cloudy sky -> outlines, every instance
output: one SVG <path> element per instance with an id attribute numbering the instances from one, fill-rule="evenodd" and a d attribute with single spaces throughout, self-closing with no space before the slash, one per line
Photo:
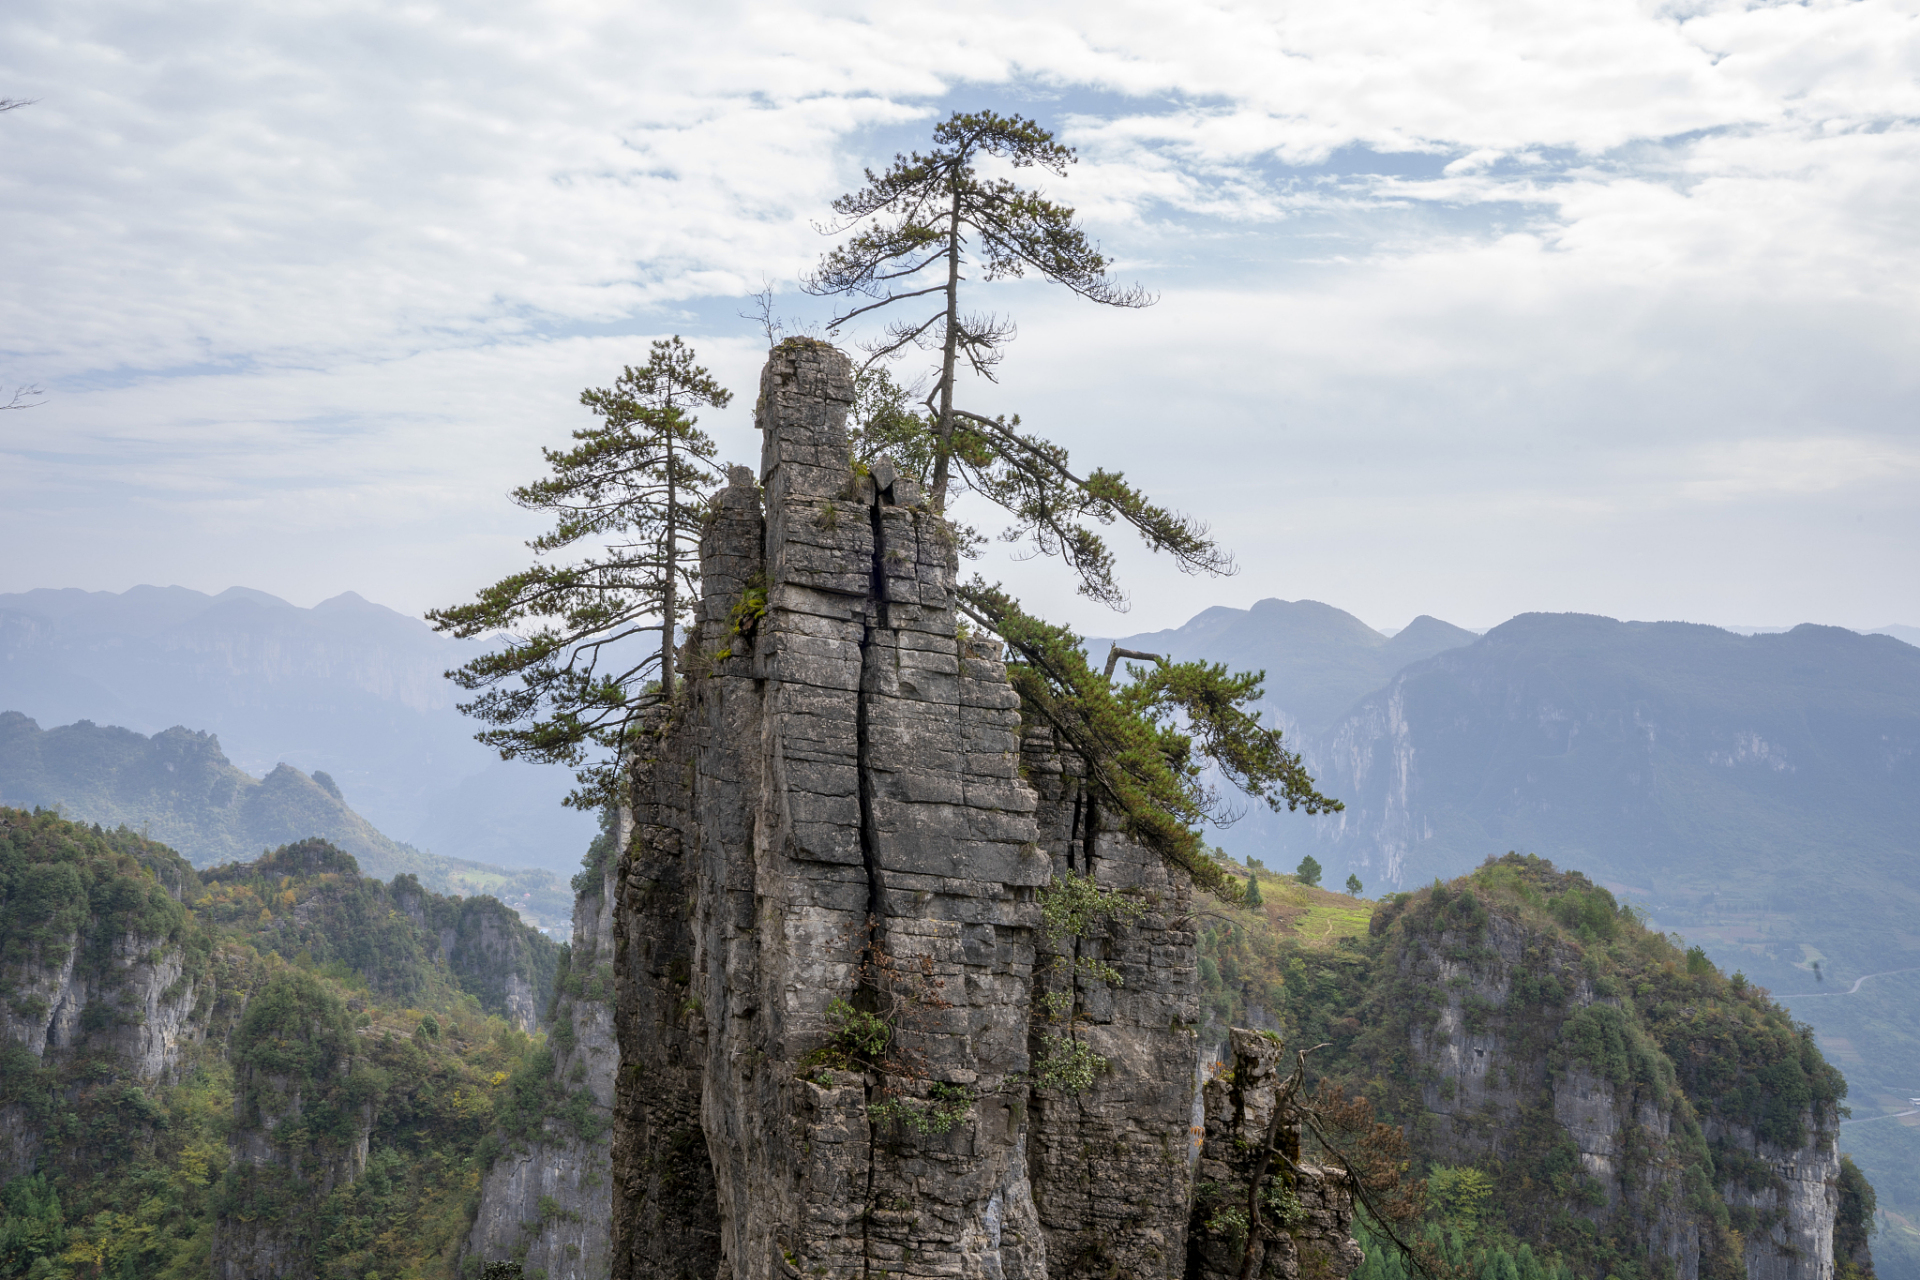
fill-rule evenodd
<path id="1" fill-rule="evenodd" d="M 1001 385 L 969 392 L 1213 523 L 1242 565 L 1235 579 L 1194 582 L 1129 551 L 1130 618 L 1075 600 L 1056 573 L 993 553 L 982 570 L 1096 634 L 1172 625 L 1206 605 L 1310 596 L 1392 628 L 1423 612 L 1481 628 L 1530 608 L 1753 625 L 1920 623 L 1920 0 L 1760 3 L 1528 0 L 1002 5 L 514 2 L 13 0 L 0 11 L 0 96 L 35 100 L 0 117 L 1 380 L 43 388 L 37 407 L 0 416 L 0 588 L 251 585 L 307 605 L 348 588 L 407 611 L 456 600 L 522 563 L 535 522 L 503 499 L 582 418 L 578 389 L 607 382 L 655 336 L 683 333 L 740 398 L 706 420 L 733 458 L 756 456 L 748 412 L 764 340 L 739 313 L 765 283 L 788 315 L 812 314 L 794 283 L 825 247 L 812 225 L 836 195 L 954 109 L 1017 110 L 1053 127 L 1082 157 L 1069 179 L 1047 182 L 1159 305 L 1115 314 L 1023 284 L 979 295 L 1021 324 Z"/>

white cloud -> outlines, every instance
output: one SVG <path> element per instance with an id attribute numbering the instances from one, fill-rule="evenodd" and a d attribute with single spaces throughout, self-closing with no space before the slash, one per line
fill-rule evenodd
<path id="1" fill-rule="evenodd" d="M 1244 4 L 675 6 L 556 2 L 201 4 L 162 13 L 126 0 L 23 0 L 0 14 L 0 93 L 41 99 L 0 119 L 0 196 L 8 210 L 0 376 L 49 386 L 46 406 L 0 417 L 0 536 L 13 548 L 0 588 L 205 577 L 312 599 L 348 587 L 416 608 L 512 566 L 527 522 L 497 496 L 574 422 L 573 395 L 643 349 L 641 334 L 688 331 L 739 391 L 752 388 L 754 351 L 732 298 L 805 269 L 822 247 L 807 220 L 951 106 L 1022 109 L 1059 123 L 1084 160 L 1061 190 L 1162 306 L 1120 318 L 1013 290 L 1023 330 L 1000 401 L 1036 407 L 1077 450 L 1112 456 L 1217 520 L 1280 594 L 1296 598 L 1302 536 L 1341 589 L 1388 599 L 1445 580 L 1476 610 L 1526 607 L 1568 577 L 1499 551 L 1532 527 L 1597 584 L 1629 523 L 1774 509 L 1808 546 L 1852 535 L 1806 501 L 1866 489 L 1916 494 L 1913 350 L 1920 180 L 1920 7 L 1913 0 L 1665 6 L 1616 0 L 1388 0 L 1365 6 Z M 1912 552 L 1874 543 L 1860 610 L 1920 613 Z M 1778 599 L 1781 563 L 1690 527 L 1734 559 L 1714 587 Z M 1177 614 L 1212 591 L 1140 566 L 1142 609 Z M 1698 568 L 1681 559 L 1621 581 L 1622 613 L 1637 589 L 1679 597 Z M 1830 574 L 1808 569 L 1803 608 L 1849 608 Z M 1199 405 L 1206 418 L 1173 451 L 1164 428 Z M 722 424 L 751 452 L 739 405 Z"/>
<path id="2" fill-rule="evenodd" d="M 1680 483 L 1680 492 L 1689 499 L 1720 502 L 1771 494 L 1803 495 L 1821 494 L 1867 484 L 1908 481 L 1920 474 L 1920 448 L 1888 440 L 1828 437 L 1797 439 L 1753 439 L 1707 449 L 1694 461 L 1695 476 Z"/>

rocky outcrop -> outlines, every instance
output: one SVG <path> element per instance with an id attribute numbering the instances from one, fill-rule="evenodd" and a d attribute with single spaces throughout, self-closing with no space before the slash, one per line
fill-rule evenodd
<path id="1" fill-rule="evenodd" d="M 356 1180 L 366 1171 L 373 1114 L 368 1106 L 350 1117 L 351 1137 L 341 1146 L 316 1144 L 300 1133 L 305 1101 L 297 1091 L 287 1096 L 283 1107 L 240 1116 L 229 1145 L 230 1183 L 238 1186 L 215 1223 L 212 1246 L 212 1280 L 307 1280 L 315 1275 L 311 1210 L 335 1190 Z M 269 1087 L 284 1081 L 267 1080 Z"/>
<path id="2" fill-rule="evenodd" d="M 582 892 L 577 898 L 567 972 L 561 976 L 554 1005 L 554 1032 L 550 1032 L 555 1092 L 583 1098 L 583 1107 L 543 1120 L 536 1138 L 507 1142 L 484 1175 L 477 1214 L 463 1254 L 477 1262 L 520 1257 L 528 1274 L 546 1273 L 550 1280 L 605 1280 L 610 1268 L 612 1182 L 610 1117 L 613 1109 L 619 1055 L 614 1033 L 612 990 L 614 867 L 607 866 L 598 892 Z M 616 848 L 631 838 L 631 814 L 622 812 L 613 834 Z"/>
<path id="3" fill-rule="evenodd" d="M 395 876 L 390 892 L 399 908 L 437 947 L 431 959 L 444 966 L 463 990 L 476 996 L 485 1010 L 503 1017 L 518 1029 L 531 1034 L 541 1022 L 544 981 L 551 970 L 551 944 L 526 927 L 512 907 L 491 896 L 447 897 L 425 891 L 413 875 Z M 575 904 L 575 945 L 579 944 L 579 900 Z M 590 932 L 586 940 L 590 951 L 594 941 Z"/>
<path id="4" fill-rule="evenodd" d="M 1089 874 L 1102 888 L 1143 904 L 1140 913 L 1099 919 L 1077 936 L 1036 938 L 1036 998 L 1069 997 L 1073 1032 L 1107 1063 L 1085 1091 L 1075 1094 L 1043 1088 L 1033 1090 L 1029 1160 L 1035 1196 L 1056 1274 L 1159 1275 L 1181 1258 L 1189 1208 L 1189 1154 L 1198 1007 L 1190 882 L 1148 849 L 1122 836 L 1102 814 L 1078 758 L 1057 749 L 1050 730 L 1034 729 L 1023 740 L 1022 771 L 1038 794 L 1039 843 L 1049 856 L 1055 878 Z M 1086 980 L 1086 961 L 1114 967 L 1120 984 Z M 1046 1022 L 1034 1035 L 1034 1050 L 1044 1054 L 1055 1025 Z"/>
<path id="5" fill-rule="evenodd" d="M 1834 1244 L 1840 1200 L 1841 1158 L 1837 1148 L 1837 1117 L 1809 1113 L 1806 1118 L 1810 1141 L 1799 1147 L 1782 1147 L 1762 1140 L 1751 1128 L 1709 1118 L 1704 1132 L 1720 1153 L 1736 1152 L 1750 1161 L 1758 1177 L 1723 1181 L 1721 1192 L 1743 1234 L 1747 1280 L 1833 1280 L 1836 1262 Z M 1862 1246 L 1849 1261 L 1870 1269 L 1871 1254 Z"/>
<path id="6" fill-rule="evenodd" d="M 177 1077 L 185 1050 L 206 1033 L 204 1013 L 214 987 L 192 949 L 205 943 L 182 925 L 185 918 L 162 879 L 166 866 L 155 867 L 134 892 L 111 895 L 121 909 L 94 913 L 81 878 L 58 864 L 27 869 L 12 902 L 5 902 L 4 962 L 0 962 L 0 1048 L 8 1051 L 8 1070 L 26 1074 L 36 1067 L 58 1071 L 84 1060 L 98 1060 L 140 1086 L 168 1083 Z M 0 1103 L 0 1182 L 33 1169 L 40 1151 L 40 1129 L 21 1102 Z M 165 910 L 141 911 L 141 898 L 150 898 Z M 157 924 L 164 932 L 150 932 L 139 923 Z M 139 875 L 138 869 L 116 868 L 122 874 Z"/>
<path id="7" fill-rule="evenodd" d="M 1197 1167 L 1188 1280 L 1238 1280 L 1247 1248 L 1255 1250 L 1252 1274 L 1265 1280 L 1324 1279 L 1349 1275 L 1366 1259 L 1352 1236 L 1354 1208 L 1350 1179 L 1344 1170 L 1301 1163 L 1298 1126 L 1281 1123 L 1282 1152 L 1270 1160 L 1260 1190 L 1261 1222 L 1254 1231 L 1244 1209 L 1280 1096 L 1284 1070 L 1278 1038 L 1236 1027 L 1230 1031 L 1231 1069 L 1204 1086 L 1204 1142 Z"/>
<path id="8" fill-rule="evenodd" d="M 1616 981 L 1606 980 L 1575 948 L 1496 910 L 1471 929 L 1408 934 L 1393 975 L 1400 998 L 1427 1011 L 1410 1022 L 1408 1074 L 1419 1081 L 1424 1117 L 1414 1126 L 1430 1159 L 1532 1170 L 1539 1185 L 1539 1216 L 1556 1203 L 1627 1241 L 1681 1280 L 1689 1280 L 1743 1262 L 1747 1280 L 1831 1280 L 1838 1179 L 1837 1116 L 1831 1106 L 1808 1109 L 1800 1118 L 1801 1143 L 1784 1149 L 1762 1140 L 1753 1123 L 1719 1114 L 1708 1096 L 1692 1096 Z M 1731 1214 L 1732 1235 L 1716 1212 L 1710 1185 Z"/>
<path id="9" fill-rule="evenodd" d="M 634 837 L 620 867 L 615 931 L 621 1071 L 616 1109 L 615 1277 L 947 1276 L 1029 1280 L 1087 1274 L 1177 1277 L 1185 1272 L 1195 1006 L 1188 881 L 1103 822 L 1072 764 L 1042 735 L 1025 736 L 997 642 L 961 629 L 953 595 L 954 545 L 945 525 L 888 464 L 855 474 L 842 424 L 854 394 L 848 361 L 830 346 L 794 339 L 773 351 L 756 408 L 764 445 L 759 479 L 742 467 L 715 500 L 702 545 L 703 599 L 685 651 L 686 688 L 633 771 Z M 1071 871 L 1132 904 L 1067 937 L 1044 937 L 1039 892 Z"/>
<path id="10" fill-rule="evenodd" d="M 359 1179 L 367 1167 L 379 1077 L 365 1069 L 363 1047 L 348 1010 L 331 988 L 305 970 L 290 967 L 276 971 L 254 995 L 228 1044 L 235 1078 L 234 1120 L 229 1139 L 228 1167 L 215 1193 L 217 1210 L 212 1239 L 213 1280 L 256 1280 L 268 1276 L 304 1280 L 317 1275 L 317 1246 L 327 1230 L 319 1208 L 334 1191 Z"/>

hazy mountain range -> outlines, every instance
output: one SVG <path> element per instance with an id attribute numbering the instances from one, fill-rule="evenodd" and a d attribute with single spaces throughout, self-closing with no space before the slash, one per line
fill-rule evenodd
<path id="1" fill-rule="evenodd" d="M 1122 646 L 1267 670 L 1266 708 L 1345 812 L 1321 819 L 1257 809 L 1214 837 L 1225 849 L 1287 870 L 1312 853 L 1333 885 L 1356 873 L 1372 894 L 1453 876 L 1508 850 L 1537 854 L 1601 880 L 1665 928 L 1771 989 L 1819 1031 L 1823 1050 L 1849 1077 L 1853 1110 L 1843 1145 L 1872 1176 L 1897 1237 L 1875 1245 L 1883 1276 L 1920 1276 L 1920 1128 L 1895 1117 L 1920 1090 L 1920 648 L 1895 637 L 1813 625 L 1754 635 L 1694 624 L 1626 622 L 1586 615 L 1525 614 L 1479 636 L 1428 618 L 1390 639 L 1322 603 L 1264 600 L 1249 610 L 1211 609 L 1180 629 L 1120 638 Z"/>
<path id="2" fill-rule="evenodd" d="M 1346 811 L 1324 820 L 1258 810 L 1213 837 L 1230 851 L 1287 869 L 1312 852 L 1335 884 L 1353 871 L 1373 894 L 1454 875 L 1509 849 L 1539 854 L 1601 880 L 1720 962 L 1775 990 L 1814 1025 L 1855 1088 L 1848 1142 L 1891 1207 L 1920 1229 L 1920 1132 L 1888 1117 L 1920 1090 L 1920 971 L 1920 893 L 1920 647 L 1920 629 L 1889 627 L 1874 636 L 1810 625 L 1781 632 L 1529 613 L 1482 634 L 1425 616 L 1390 637 L 1325 603 L 1265 599 L 1248 609 L 1210 608 L 1181 627 L 1118 639 L 1125 647 L 1267 671 L 1263 708 Z M 21 786 L 14 803 L 62 803 L 75 817 L 128 822 L 195 855 L 250 856 L 304 824 L 352 848 L 378 874 L 388 845 L 405 854 L 570 871 L 594 836 L 593 818 L 561 807 L 566 772 L 500 762 L 476 744 L 442 673 L 476 651 L 349 593 L 307 610 L 244 588 L 212 596 L 176 588 L 139 588 L 119 595 L 51 590 L 0 597 L 0 710 L 23 713 L 6 722 L 0 765 Z M 180 787 L 154 770 L 190 759 L 204 785 L 195 831 L 177 823 Z M 1110 640 L 1088 642 L 1097 662 Z"/>
<path id="3" fill-rule="evenodd" d="M 111 829 L 122 826 L 169 846 L 198 868 L 249 861 L 283 845 L 319 836 L 355 857 L 363 874 L 383 881 L 409 872 L 430 890 L 466 896 L 487 893 L 511 904 L 531 924 L 564 934 L 574 904 L 564 879 L 543 868 L 514 869 L 432 854 L 388 838 L 347 805 L 335 781 L 323 770 L 310 775 L 283 763 L 258 780 L 228 762 L 215 735 L 175 727 L 150 737 L 86 721 L 46 730 L 19 712 L 0 712 L 0 805 L 58 810 L 67 818 Z"/>
<path id="4" fill-rule="evenodd" d="M 0 596 L 0 711 L 18 711 L 46 728 L 86 720 L 152 735 L 176 727 L 215 734 L 231 763 L 257 778 L 284 764 L 331 775 L 353 809 L 388 836 L 440 855 L 508 866 L 544 866 L 568 875 L 596 832 L 595 818 L 560 806 L 571 782 L 567 770 L 501 761 L 472 740 L 474 725 L 454 708 L 457 691 L 441 674 L 471 657 L 479 646 L 438 635 L 422 622 L 347 593 L 308 609 L 241 587 L 212 596 L 182 588 L 142 586 L 123 593 L 41 590 Z"/>

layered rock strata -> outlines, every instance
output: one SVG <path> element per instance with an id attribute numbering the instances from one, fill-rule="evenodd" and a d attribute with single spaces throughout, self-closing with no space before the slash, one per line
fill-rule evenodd
<path id="1" fill-rule="evenodd" d="M 794 339 L 772 352 L 756 409 L 764 446 L 759 478 L 740 467 L 718 497 L 702 544 L 703 599 L 686 648 L 686 687 L 632 775 L 636 832 L 622 865 L 615 925 L 622 1066 L 616 1108 L 614 1274 L 620 1277 L 932 1276 L 1035 1280 L 1081 1274 L 1180 1276 L 1185 1268 L 1195 969 L 1186 880 L 1103 824 L 1072 766 L 1040 735 L 1026 739 L 997 643 L 962 630 L 953 592 L 955 549 L 946 527 L 888 465 L 855 474 L 842 424 L 854 393 L 847 359 L 824 344 Z M 1065 938 L 1045 938 L 1037 892 L 1067 870 L 1135 896 L 1140 908 Z M 1080 1092 L 1038 1087 L 1035 1065 L 1065 1038 L 1103 1057 L 1108 1067 Z M 1119 987 L 1074 970 L 1079 954 L 1120 975 Z M 849 1054 L 850 1035 L 880 1025 L 884 1044 Z"/>
<path id="2" fill-rule="evenodd" d="M 91 1056 L 113 1061 L 132 1080 L 143 1085 L 170 1083 L 178 1073 L 184 1051 L 205 1035 L 205 1013 L 211 997 L 211 982 L 189 976 L 182 946 L 167 939 L 128 932 L 97 940 L 75 931 L 61 939 L 27 948 L 19 961 L 0 969 L 0 989 L 8 994 L 0 1003 L 0 1045 L 18 1045 L 50 1068 Z M 41 1133 L 23 1104 L 0 1105 L 0 1182 L 34 1170 L 41 1154 Z"/>

